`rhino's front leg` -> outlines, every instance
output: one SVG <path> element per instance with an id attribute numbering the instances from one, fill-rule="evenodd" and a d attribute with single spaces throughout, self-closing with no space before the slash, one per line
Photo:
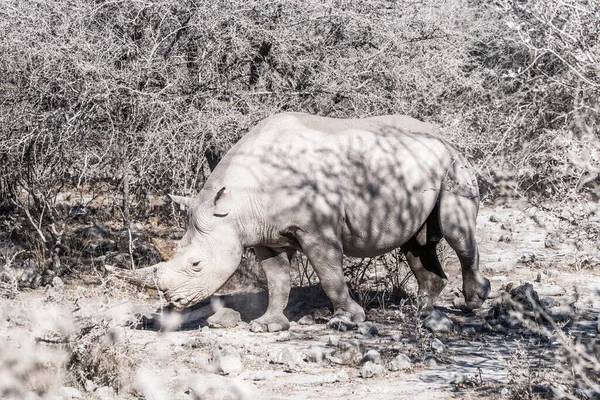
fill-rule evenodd
<path id="1" fill-rule="evenodd" d="M 266 275 L 268 287 L 268 307 L 264 315 L 250 323 L 250 328 L 252 332 L 273 332 L 283 330 L 288 330 L 290 326 L 289 321 L 284 315 L 283 312 L 288 302 L 291 287 L 290 268 L 290 259 L 292 254 L 285 251 L 276 251 L 270 248 L 261 246 L 256 246 L 255 251 L 260 264 Z"/>
<path id="2" fill-rule="evenodd" d="M 335 316 L 344 316 L 348 317 L 355 322 L 361 322 L 365 320 L 365 313 L 362 307 L 352 299 L 345 281 L 342 266 L 343 256 L 341 239 L 332 237 L 328 238 L 321 234 L 313 234 L 299 231 L 296 235 L 303 251 L 307 256 L 316 273 L 319 278 L 322 288 L 333 304 Z"/>

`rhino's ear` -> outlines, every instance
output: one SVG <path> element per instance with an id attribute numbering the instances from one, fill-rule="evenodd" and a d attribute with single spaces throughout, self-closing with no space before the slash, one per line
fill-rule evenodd
<path id="1" fill-rule="evenodd" d="M 232 196 L 230 192 L 224 187 L 217 192 L 214 201 L 214 216 L 225 216 L 229 213 L 231 206 Z"/>
<path id="2" fill-rule="evenodd" d="M 180 205 L 181 210 L 184 210 L 190 207 L 193 200 L 193 198 L 189 197 L 179 196 L 168 194 L 169 198 L 175 203 Z"/>

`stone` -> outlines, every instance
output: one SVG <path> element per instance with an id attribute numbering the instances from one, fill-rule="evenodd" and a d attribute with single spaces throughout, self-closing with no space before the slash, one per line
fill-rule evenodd
<path id="1" fill-rule="evenodd" d="M 58 392 L 62 399 L 79 399 L 83 398 L 83 397 L 81 393 L 77 388 L 62 386 L 58 391 Z"/>
<path id="2" fill-rule="evenodd" d="M 52 285 L 55 289 L 60 290 L 64 289 L 65 284 L 64 283 L 60 277 L 54 277 L 52 280 Z"/>
<path id="3" fill-rule="evenodd" d="M 533 289 L 533 285 L 530 283 L 526 283 L 514 288 L 510 288 L 510 293 L 512 300 L 518 302 L 523 306 L 525 310 L 530 311 L 537 310 L 540 306 L 540 301 L 537 292 Z"/>
<path id="4" fill-rule="evenodd" d="M 240 313 L 232 309 L 223 307 L 218 310 L 214 314 L 207 318 L 207 322 L 210 328 L 232 328 L 236 326 L 241 320 Z"/>
<path id="5" fill-rule="evenodd" d="M 434 353 L 438 353 L 438 354 L 442 353 L 445 349 L 445 347 L 443 343 L 438 339 L 435 338 L 431 341 L 430 346 L 431 348 Z"/>
<path id="6" fill-rule="evenodd" d="M 327 345 L 337 347 L 339 342 L 339 338 L 335 336 L 331 335 L 329 335 L 327 341 Z"/>
<path id="7" fill-rule="evenodd" d="M 423 361 L 424 365 L 425 365 L 429 367 L 434 367 L 438 365 L 438 363 L 435 357 L 434 356 L 429 354 L 430 355 L 426 355 Z"/>
<path id="8" fill-rule="evenodd" d="M 493 330 L 493 328 L 491 324 L 487 322 L 484 322 L 480 325 L 479 330 L 479 331 L 484 332 L 492 332 Z"/>
<path id="9" fill-rule="evenodd" d="M 364 363 L 371 362 L 377 364 L 381 364 L 381 356 L 379 352 L 373 349 L 366 351 L 361 361 L 361 364 L 366 364 Z"/>
<path id="10" fill-rule="evenodd" d="M 102 239 L 109 238 L 110 234 L 109 230 L 105 227 L 101 225 L 94 225 L 89 227 L 76 229 L 74 233 L 79 236 L 86 239 Z"/>
<path id="11" fill-rule="evenodd" d="M 291 369 L 295 368 L 304 363 L 302 354 L 297 351 L 289 346 L 282 346 L 284 347 L 274 349 L 269 352 L 268 359 L 270 363 L 286 365 L 287 367 Z"/>
<path id="12" fill-rule="evenodd" d="M 215 365 L 218 372 L 223 375 L 237 375 L 243 370 L 243 365 L 238 351 L 234 348 L 230 346 L 226 346 L 221 349 L 216 349 L 213 353 L 213 361 Z"/>
<path id="13" fill-rule="evenodd" d="M 453 331 L 454 325 L 451 319 L 444 314 L 440 311 L 435 308 L 430 314 L 424 321 L 424 326 L 433 333 L 449 333 Z"/>
<path id="14" fill-rule="evenodd" d="M 524 254 L 519 258 L 518 263 L 523 264 L 532 264 L 534 263 L 536 259 L 536 255 L 533 253 L 528 253 Z"/>
<path id="15" fill-rule="evenodd" d="M 326 354 L 326 350 L 323 346 L 313 345 L 309 347 L 305 354 L 306 360 L 307 361 L 313 363 L 319 363 L 323 361 L 324 361 Z"/>
<path id="16" fill-rule="evenodd" d="M 98 398 L 103 399 L 111 399 L 115 398 L 116 394 L 113 388 L 109 386 L 104 386 L 95 390 L 94 392 Z"/>
<path id="17" fill-rule="evenodd" d="M 391 371 L 403 371 L 410 370 L 412 367 L 412 363 L 410 359 L 406 354 L 400 353 L 395 358 L 390 361 L 388 365 L 388 369 Z"/>
<path id="18" fill-rule="evenodd" d="M 324 323 L 328 322 L 331 318 L 332 314 L 330 310 L 327 308 L 323 308 L 316 310 L 314 313 L 314 320 L 318 323 Z"/>
<path id="19" fill-rule="evenodd" d="M 327 327 L 331 329 L 340 331 L 344 332 L 350 330 L 357 329 L 357 323 L 353 322 L 350 318 L 344 315 L 338 315 L 340 316 L 335 316 L 328 321 Z"/>
<path id="20" fill-rule="evenodd" d="M 315 322 L 314 318 L 310 315 L 306 315 L 304 316 L 298 320 L 298 324 L 301 325 L 314 325 L 315 323 Z"/>
<path id="21" fill-rule="evenodd" d="M 462 332 L 464 335 L 471 336 L 475 335 L 477 332 L 476 328 L 472 326 L 468 326 L 468 327 L 463 328 Z"/>
<path id="22" fill-rule="evenodd" d="M 380 375 L 384 370 L 383 366 L 374 363 L 370 361 L 367 361 L 362 367 L 359 373 L 362 378 L 371 378 L 377 375 Z"/>
<path id="23" fill-rule="evenodd" d="M 489 220 L 491 222 L 497 223 L 502 221 L 501 220 L 497 215 L 494 214 L 490 215 Z"/>
<path id="24" fill-rule="evenodd" d="M 550 308 L 557 306 L 561 305 L 560 304 L 557 300 L 551 297 L 545 296 L 547 297 L 543 297 L 540 301 L 541 306 L 547 309 Z"/>
<path id="25" fill-rule="evenodd" d="M 352 340 L 339 340 L 337 348 L 332 354 L 325 356 L 330 362 L 341 365 L 348 365 L 355 364 L 361 361 L 365 350 L 364 346 L 361 342 Z"/>
<path id="26" fill-rule="evenodd" d="M 538 296 L 562 296 L 566 294 L 566 290 L 560 286 L 556 285 L 546 284 L 539 284 L 541 285 L 536 285 L 536 289 L 535 291 L 537 292 Z"/>
<path id="27" fill-rule="evenodd" d="M 552 316 L 552 319 L 556 322 L 565 322 L 575 317 L 575 313 L 572 307 L 568 305 L 557 305 L 547 309 L 548 313 Z"/>
<path id="28" fill-rule="evenodd" d="M 379 329 L 378 328 L 374 323 L 366 321 L 367 322 L 362 322 L 357 324 L 357 329 L 359 333 L 365 336 L 377 335 L 379 333 Z"/>

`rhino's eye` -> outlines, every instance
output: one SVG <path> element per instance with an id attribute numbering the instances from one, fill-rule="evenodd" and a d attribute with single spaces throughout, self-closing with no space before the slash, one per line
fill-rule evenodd
<path id="1" fill-rule="evenodd" d="M 200 264 L 200 261 L 195 261 L 197 262 L 192 262 L 192 266 L 196 267 L 197 266 Z"/>

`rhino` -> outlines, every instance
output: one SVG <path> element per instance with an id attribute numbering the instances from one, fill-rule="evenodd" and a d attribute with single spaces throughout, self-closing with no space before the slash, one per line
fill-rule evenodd
<path id="1" fill-rule="evenodd" d="M 436 254 L 437 243 L 444 237 L 460 260 L 466 308 L 479 308 L 490 292 L 490 282 L 480 272 L 475 230 L 480 197 L 474 172 L 463 155 L 443 139 L 437 128 L 408 116 L 390 115 L 356 119 L 338 119 L 299 113 L 281 113 L 263 120 L 232 147 L 213 171 L 196 197 L 170 196 L 172 200 L 187 209 L 187 230 L 179 243 L 177 252 L 171 260 L 134 271 L 121 271 L 120 275 L 141 285 L 157 286 L 169 303 L 178 310 L 189 307 L 212 295 L 229 279 L 239 266 L 244 249 L 253 248 L 267 279 L 268 305 L 265 314 L 251 322 L 252 331 L 285 330 L 291 325 L 284 314 L 291 288 L 290 261 L 296 251 L 304 252 L 315 271 L 324 291 L 333 304 L 334 315 L 360 322 L 365 319 L 365 311 L 350 295 L 342 270 L 343 255 L 355 257 L 374 257 L 400 247 L 418 283 L 418 295 L 425 307 L 430 307 L 448 281 Z"/>

